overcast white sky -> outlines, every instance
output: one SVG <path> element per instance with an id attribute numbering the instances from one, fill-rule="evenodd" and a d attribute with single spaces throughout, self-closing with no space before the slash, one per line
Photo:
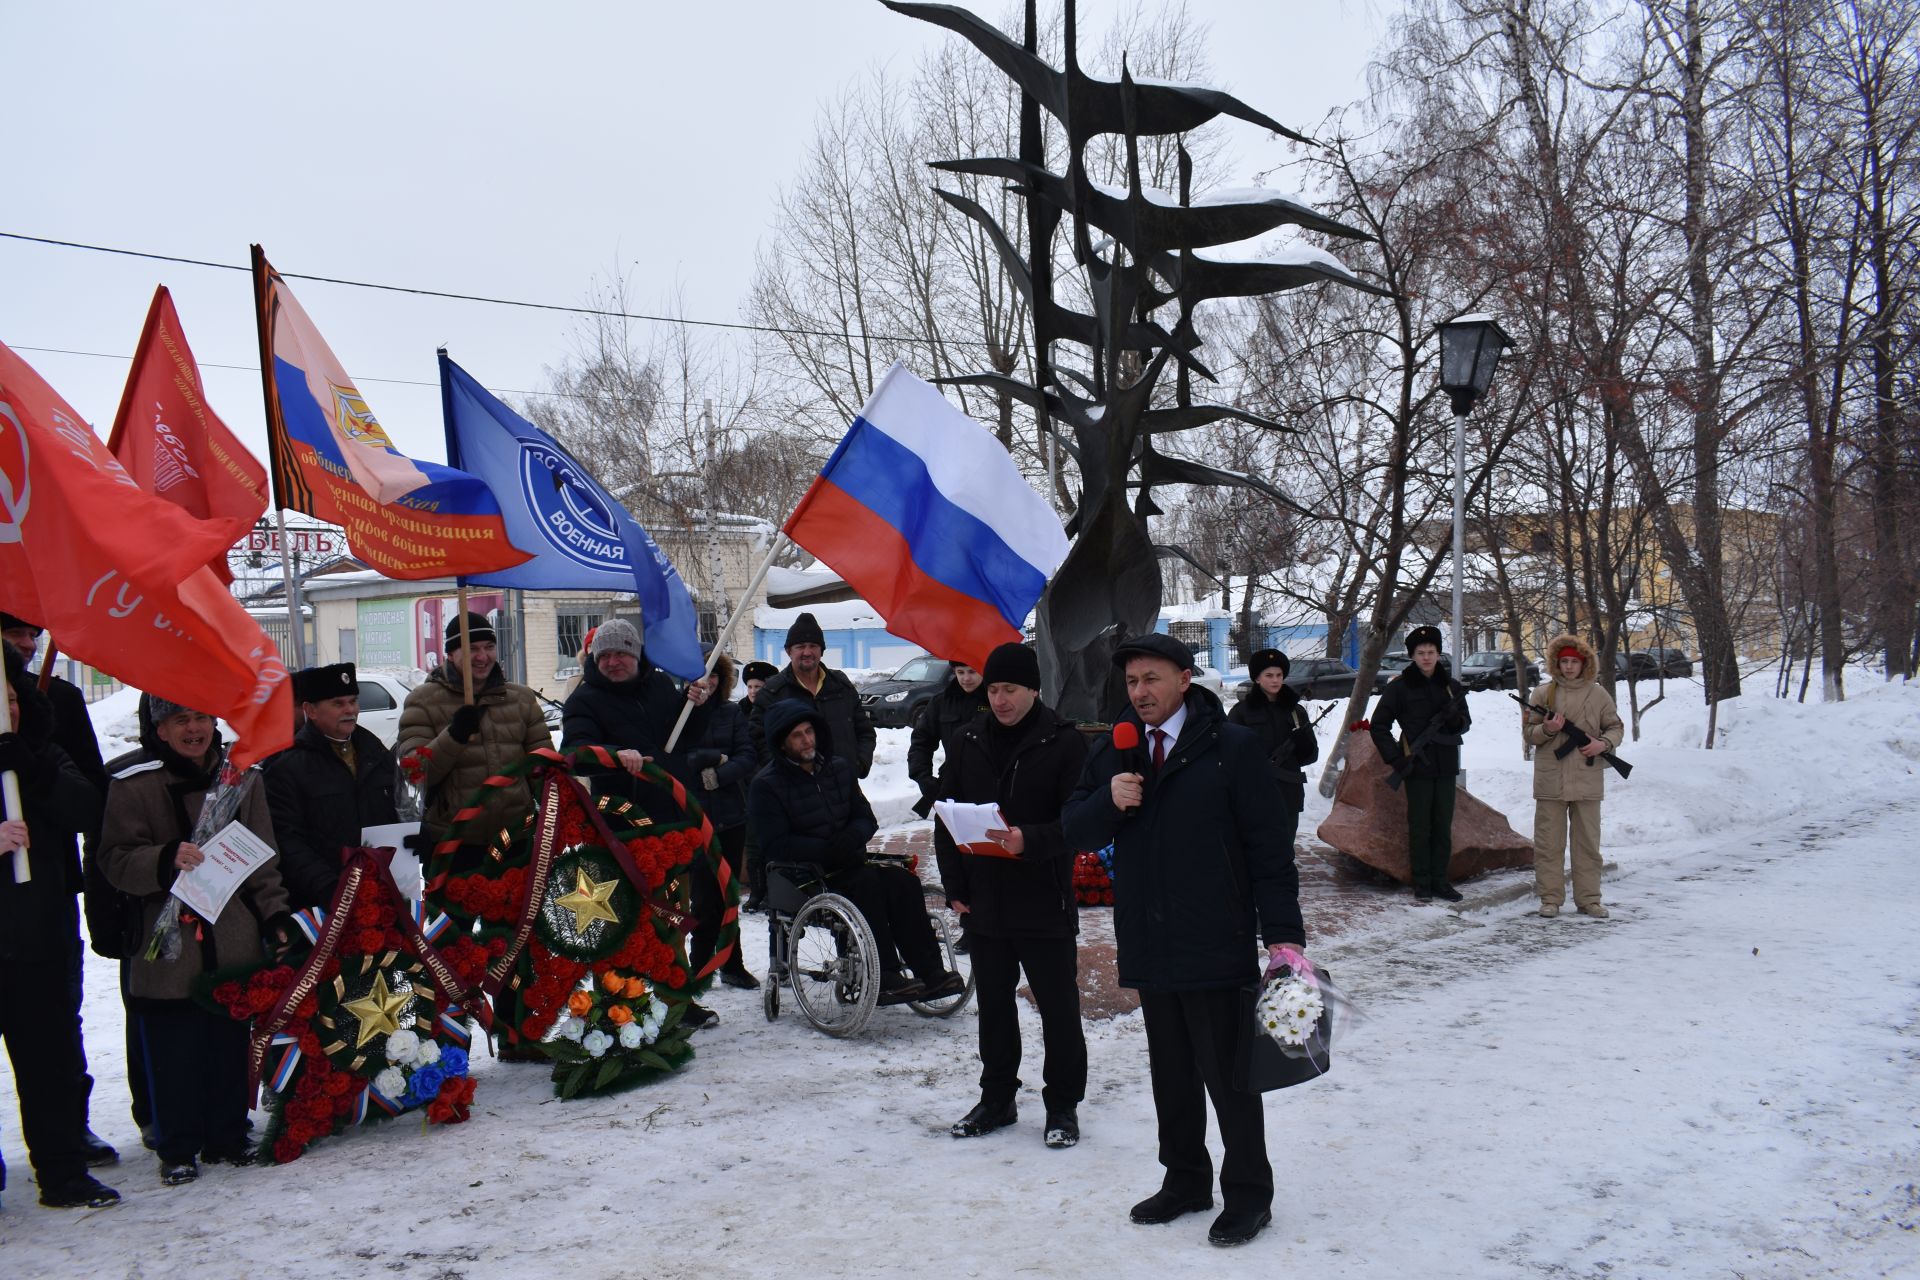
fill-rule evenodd
<path id="1" fill-rule="evenodd" d="M 522 5 L 33 3 L 0 2 L 9 114 L 3 231 L 244 265 L 256 240 L 279 270 L 551 303 L 579 304 L 595 277 L 627 272 L 636 309 L 658 311 L 677 283 L 691 317 L 736 320 L 780 185 L 791 178 L 821 103 L 877 62 L 906 75 L 929 44 L 959 39 L 867 0 L 763 0 Z M 28 348 L 130 355 L 155 285 L 169 285 L 216 411 L 262 455 L 265 447 L 250 280 L 246 274 L 0 240 L 0 334 L 106 435 L 125 379 L 126 362 Z M 434 349 L 440 344 L 488 386 L 518 391 L 542 386 L 542 369 L 567 357 L 574 321 L 565 315 L 293 281 L 293 288 L 402 450 L 443 459 Z M 1190 11 L 1207 25 L 1215 82 L 1289 125 L 1309 131 L 1328 110 L 1357 98 L 1392 0 L 1193 0 Z M 1249 126 L 1233 125 L 1243 175 L 1277 164 L 1286 153 Z M 1082 26 L 1103 29 L 1116 5 L 1082 0 Z M 967 6 L 997 21 L 1013 10 L 975 0 Z"/>

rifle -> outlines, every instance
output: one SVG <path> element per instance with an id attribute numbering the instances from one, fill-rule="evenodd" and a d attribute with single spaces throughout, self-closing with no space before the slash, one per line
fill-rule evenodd
<path id="1" fill-rule="evenodd" d="M 1458 731 L 1441 731 L 1441 721 L 1452 712 L 1456 700 L 1450 696 L 1445 707 L 1431 718 L 1422 733 L 1409 744 L 1404 756 L 1409 772 L 1414 763 L 1431 744 L 1459 746 L 1462 740 Z M 1392 791 L 1401 789 L 1406 775 L 1391 766 L 1387 784 Z"/>
<path id="2" fill-rule="evenodd" d="M 1571 721 L 1567 720 L 1562 731 L 1567 741 L 1554 751 L 1555 759 L 1563 759 L 1573 751 L 1584 747 L 1593 740 L 1589 734 Z M 1632 766 L 1609 751 L 1603 751 L 1596 757 L 1616 770 L 1623 779 L 1630 776 Z M 1517 694 L 1508 695 L 1526 710 L 1540 715 L 1545 719 L 1552 719 L 1555 711 L 1531 702 Z M 1595 757 L 1586 757 L 1587 766 L 1592 766 Z"/>

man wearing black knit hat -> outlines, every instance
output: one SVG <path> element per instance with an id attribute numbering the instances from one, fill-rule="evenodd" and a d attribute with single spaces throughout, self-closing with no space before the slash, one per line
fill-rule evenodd
<path id="1" fill-rule="evenodd" d="M 1435 626 L 1421 625 L 1407 634 L 1406 651 L 1413 663 L 1386 686 L 1370 718 L 1369 732 L 1384 762 L 1403 779 L 1407 803 L 1410 879 L 1417 902 L 1462 900 L 1450 882 L 1451 836 L 1462 735 L 1472 726 L 1465 691 L 1442 658 L 1441 634 Z"/>
<path id="2" fill-rule="evenodd" d="M 266 770 L 266 790 L 280 856 L 280 871 L 294 909 L 330 906 L 341 870 L 343 849 L 360 846 L 363 827 L 398 822 L 395 804 L 397 768 L 393 753 L 370 731 L 358 725 L 359 697 L 356 668 L 349 662 L 299 671 L 292 678 L 294 697 L 305 718 L 290 748 L 273 758 Z"/>
<path id="3" fill-rule="evenodd" d="M 445 635 L 446 660 L 410 693 L 404 705 L 394 755 L 403 762 L 417 752 L 424 767 L 427 793 L 422 836 L 427 848 L 439 839 L 454 811 L 490 777 L 499 774 L 533 750 L 554 745 L 538 697 L 529 687 L 506 680 L 499 659 L 497 633 L 484 614 L 465 614 L 468 634 L 463 647 L 459 616 L 449 620 Z M 532 801 L 524 780 L 490 792 L 486 804 L 490 813 L 501 814 L 523 812 Z M 471 673 L 474 700 L 466 702 L 464 680 Z"/>
<path id="4" fill-rule="evenodd" d="M 785 649 L 789 659 L 788 666 L 765 681 L 754 701 L 749 723 L 758 759 L 772 760 L 773 747 L 766 740 L 766 712 L 776 702 L 794 699 L 808 703 L 827 725 L 836 751 L 851 762 L 858 778 L 865 779 L 870 771 L 877 738 L 870 714 L 860 703 L 858 692 L 845 673 L 828 667 L 823 662 L 824 633 L 812 613 L 802 613 L 795 619 L 786 636 Z"/>
<path id="5" fill-rule="evenodd" d="M 1309 973 L 1294 857 L 1273 803 L 1269 766 L 1255 734 L 1228 722 L 1215 695 L 1194 683 L 1192 650 L 1167 634 L 1148 634 L 1124 642 L 1115 651 L 1130 703 L 1118 721 L 1140 745 L 1123 751 L 1105 739 L 1096 744 L 1061 819 L 1067 842 L 1076 849 L 1114 848 L 1115 934 L 1119 985 L 1140 990 L 1163 1173 L 1162 1188 L 1130 1210 L 1135 1224 L 1163 1224 L 1211 1207 L 1214 1169 L 1206 1144 L 1207 1102 L 1211 1100 L 1224 1154 L 1218 1171 L 1224 1205 L 1207 1238 L 1215 1245 L 1245 1244 L 1270 1222 L 1273 1188 L 1260 1096 L 1235 1087 L 1235 1066 L 1242 1037 L 1250 1031 L 1263 941 L 1269 976 L 1282 966 Z"/>
<path id="6" fill-rule="evenodd" d="M 1229 714 L 1229 722 L 1252 730 L 1259 736 L 1271 768 L 1289 847 L 1295 842 L 1305 792 L 1305 767 L 1318 759 L 1318 747 L 1312 724 L 1296 691 L 1284 684 L 1291 665 L 1286 653 L 1267 648 L 1252 654 L 1247 663 L 1253 686 Z"/>
<path id="7" fill-rule="evenodd" d="M 981 673 L 989 707 L 956 732 L 940 784 L 940 799 L 997 805 L 1007 826 L 990 833 L 1006 854 L 963 852 L 948 839 L 937 842 L 942 880 L 950 904 L 966 921 L 979 1010 L 980 1101 L 949 1131 L 959 1139 L 978 1136 L 1015 1123 L 1021 1049 L 1015 991 L 1023 971 L 1043 1023 L 1044 1141 L 1049 1148 L 1071 1147 L 1079 1140 L 1077 1109 L 1086 1089 L 1087 1057 L 1077 982 L 1078 917 L 1072 882 L 1074 852 L 1060 828 L 1061 808 L 1080 778 L 1087 750 L 1080 732 L 1041 701 L 1039 664 L 1035 650 L 1011 641 L 994 649 Z"/>

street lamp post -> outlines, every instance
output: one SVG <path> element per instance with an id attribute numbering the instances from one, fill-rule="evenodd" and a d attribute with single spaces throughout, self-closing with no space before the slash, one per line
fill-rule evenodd
<path id="1" fill-rule="evenodd" d="M 1477 401 L 1486 394 L 1502 351 L 1515 344 L 1490 314 L 1470 314 L 1439 325 L 1441 353 L 1440 386 L 1448 395 L 1454 416 L 1453 517 L 1451 644 L 1456 664 L 1464 660 L 1463 609 L 1465 422 Z M 1516 667 L 1523 670 L 1524 658 L 1515 654 Z M 1464 785 L 1464 767 L 1458 779 Z"/>

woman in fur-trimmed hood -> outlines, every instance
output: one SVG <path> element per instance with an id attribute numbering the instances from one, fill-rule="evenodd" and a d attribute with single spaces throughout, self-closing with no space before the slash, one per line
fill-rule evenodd
<path id="1" fill-rule="evenodd" d="M 1536 888 L 1542 917 L 1556 916 L 1565 898 L 1565 865 L 1570 841 L 1575 905 L 1584 914 L 1604 918 L 1609 914 L 1601 902 L 1600 808 L 1608 769 L 1596 756 L 1618 748 L 1625 735 L 1613 698 L 1597 680 L 1598 662 L 1592 645 L 1574 634 L 1556 636 L 1545 650 L 1553 677 L 1533 701 L 1553 714 L 1544 717 L 1533 710 L 1526 715 L 1525 738 L 1534 747 L 1535 847 Z M 1565 729 L 1569 723 L 1585 731 L 1592 740 L 1587 747 L 1556 755 L 1567 743 Z"/>

